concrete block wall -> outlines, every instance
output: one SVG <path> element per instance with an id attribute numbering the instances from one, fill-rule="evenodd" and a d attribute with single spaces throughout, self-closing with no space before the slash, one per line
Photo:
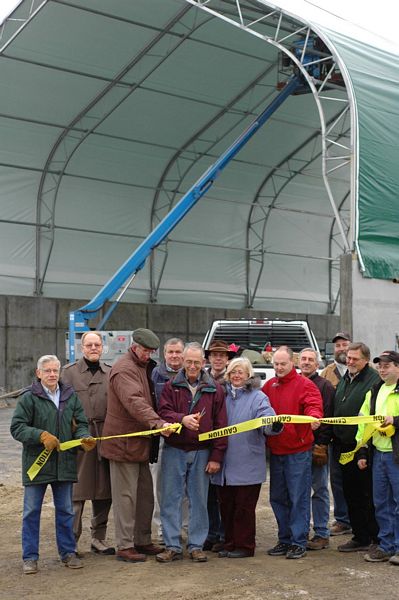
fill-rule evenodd
<path id="1" fill-rule="evenodd" d="M 74 310 L 85 304 L 86 300 L 73 300 L 15 296 L 0 296 L 0 391 L 11 391 L 30 384 L 34 376 L 35 365 L 38 357 L 44 354 L 55 354 L 65 363 L 65 334 L 68 325 L 69 311 Z M 122 303 L 116 309 L 107 323 L 107 330 L 132 330 L 138 327 L 148 327 L 158 334 L 162 343 L 168 338 L 177 336 L 187 341 L 201 341 L 213 320 L 226 318 L 257 317 L 300 319 L 307 318 L 321 346 L 332 338 L 339 328 L 339 317 L 335 315 L 307 315 L 243 309 L 239 310 L 216 308 L 205 308 L 142 304 L 128 304 Z"/>

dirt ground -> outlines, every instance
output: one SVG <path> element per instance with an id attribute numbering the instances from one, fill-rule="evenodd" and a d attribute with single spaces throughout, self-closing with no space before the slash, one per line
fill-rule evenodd
<path id="1" fill-rule="evenodd" d="M 54 530 L 54 513 L 51 494 L 46 495 L 42 513 L 40 571 L 35 575 L 22 575 L 20 541 L 23 488 L 20 482 L 20 446 L 9 437 L 7 423 L 10 413 L 9 409 L 0 409 L 0 541 L 0 600 L 32 599 L 83 600 L 151 600 L 158 597 L 164 600 L 204 600 L 216 598 L 220 600 L 259 600 L 267 598 L 274 600 L 339 600 L 347 595 L 353 600 L 364 600 L 371 596 L 375 600 L 395 597 L 395 588 L 399 581 L 399 568 L 386 563 L 367 563 L 359 553 L 344 554 L 337 552 L 336 546 L 349 538 L 345 536 L 331 538 L 330 549 L 308 553 L 307 557 L 299 560 L 287 560 L 283 557 L 270 557 L 264 552 L 276 542 L 275 519 L 268 503 L 268 489 L 264 486 L 257 513 L 257 548 L 255 557 L 244 559 L 219 559 L 216 554 L 208 553 L 208 563 L 195 564 L 185 555 L 184 560 L 164 565 L 156 563 L 152 556 L 144 563 L 130 564 L 117 561 L 115 557 L 94 555 L 90 551 L 89 523 L 91 506 L 86 507 L 84 518 L 84 532 L 78 548 L 84 554 L 84 569 L 70 570 L 64 567 L 57 558 Z M 111 520 L 108 539 L 113 540 L 113 524 Z"/>

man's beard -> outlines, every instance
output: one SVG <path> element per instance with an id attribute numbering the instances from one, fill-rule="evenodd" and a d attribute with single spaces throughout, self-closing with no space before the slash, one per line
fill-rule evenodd
<path id="1" fill-rule="evenodd" d="M 342 351 L 340 352 L 339 352 L 334 355 L 335 361 L 341 364 L 346 365 L 346 353 Z"/>

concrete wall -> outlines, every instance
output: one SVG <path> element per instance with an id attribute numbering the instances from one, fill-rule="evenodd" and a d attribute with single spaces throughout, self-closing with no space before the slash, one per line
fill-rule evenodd
<path id="1" fill-rule="evenodd" d="M 85 304 L 86 300 L 64 300 L 39 297 L 0 296 L 0 390 L 9 391 L 28 385 L 32 381 L 36 361 L 38 357 L 44 354 L 55 354 L 60 358 L 61 362 L 65 362 L 65 332 L 68 325 L 69 310 L 74 310 Z M 158 334 L 162 342 L 172 336 L 181 337 L 185 340 L 202 342 L 204 336 L 212 321 L 221 318 L 258 317 L 298 319 L 308 319 L 321 347 L 340 329 L 339 317 L 332 315 L 310 315 L 286 313 L 276 313 L 251 310 L 237 310 L 218 308 L 204 308 L 141 304 L 123 304 L 119 305 L 107 323 L 107 330 L 130 330 L 140 327 L 150 328 Z"/>
<path id="2" fill-rule="evenodd" d="M 357 260 L 355 255 L 352 260 L 347 266 L 351 270 L 352 292 L 352 316 L 353 332 L 354 340 L 364 342 L 370 347 L 372 356 L 375 356 L 387 349 L 397 349 L 399 332 L 399 285 L 389 280 L 382 280 L 366 278 L 361 274 Z"/>

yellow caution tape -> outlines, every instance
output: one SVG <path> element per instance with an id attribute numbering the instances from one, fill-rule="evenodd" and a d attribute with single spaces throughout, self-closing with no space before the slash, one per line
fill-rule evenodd
<path id="1" fill-rule="evenodd" d="M 118 438 L 134 437 L 138 436 L 142 437 L 161 433 L 167 430 L 174 429 L 176 433 L 180 433 L 182 427 L 181 423 L 174 423 L 160 429 L 154 429 L 145 431 L 123 434 L 101 437 L 91 438 L 100 441 Z M 46 463 L 52 452 L 44 449 L 28 470 L 27 474 L 31 481 L 35 478 L 41 469 Z M 81 445 L 84 438 L 71 440 L 59 444 L 59 451 L 65 451 Z"/>
<path id="2" fill-rule="evenodd" d="M 367 444 L 368 440 L 372 438 L 374 434 L 378 431 L 381 436 L 387 437 L 391 437 L 395 432 L 395 428 L 392 424 L 384 427 L 370 423 L 365 427 L 362 438 L 357 444 L 353 450 L 349 452 L 341 453 L 339 460 L 340 464 L 344 465 L 353 460 L 355 454 L 359 449 Z"/>
<path id="3" fill-rule="evenodd" d="M 219 429 L 203 433 L 199 435 L 199 441 L 203 441 L 232 435 L 259 428 L 265 426 L 270 425 L 275 422 L 298 424 L 306 423 L 319 422 L 324 424 L 341 425 L 354 425 L 372 423 L 381 423 L 385 420 L 384 416 L 377 415 L 363 416 L 336 417 L 322 418 L 318 419 L 314 417 L 303 415 L 286 415 L 282 414 L 277 416 L 263 417 L 246 421 Z"/>
<path id="4" fill-rule="evenodd" d="M 28 470 L 27 473 L 31 481 L 35 478 L 37 474 L 47 461 L 52 452 L 52 450 L 50 451 L 46 449 L 44 449 L 31 466 Z"/>

